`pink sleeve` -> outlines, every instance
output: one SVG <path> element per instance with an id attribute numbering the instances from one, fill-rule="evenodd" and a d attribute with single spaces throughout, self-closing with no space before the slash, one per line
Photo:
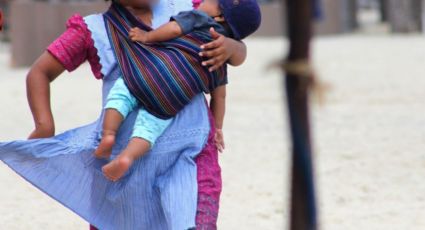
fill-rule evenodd
<path id="1" fill-rule="evenodd" d="M 194 10 L 195 9 L 197 9 L 202 2 L 202 0 L 192 0 Z"/>
<path id="2" fill-rule="evenodd" d="M 101 67 L 97 53 L 94 43 L 91 37 L 91 33 L 85 23 L 83 18 L 79 15 L 74 15 L 68 20 L 66 25 L 67 29 L 64 33 L 51 44 L 48 46 L 47 51 L 51 54 L 63 65 L 66 70 L 71 72 L 77 68 L 87 60 L 90 64 L 95 77 L 99 79 L 102 78 Z"/>

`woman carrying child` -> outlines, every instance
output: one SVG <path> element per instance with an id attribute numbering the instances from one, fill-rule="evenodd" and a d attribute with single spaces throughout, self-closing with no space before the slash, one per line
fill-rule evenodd
<path id="1" fill-rule="evenodd" d="M 69 131 L 54 137 L 54 124 L 50 106 L 49 84 L 65 70 L 72 71 L 88 60 L 96 78 L 103 80 L 103 90 L 104 106 L 106 97 L 116 81 L 122 74 L 112 50 L 112 45 L 109 39 L 102 13 L 83 18 L 77 15 L 72 17 L 68 22 L 66 32 L 60 36 L 34 64 L 27 78 L 28 96 L 36 127 L 30 136 L 31 141 L 18 141 L 0 144 L 0 159 L 26 179 L 100 229 L 188 229 L 196 226 L 199 229 L 215 229 L 218 212 L 219 197 L 221 190 L 221 180 L 214 137 L 215 127 L 203 95 L 199 94 L 175 117 L 172 123 L 159 139 L 149 154 L 137 160 L 127 174 L 115 183 L 108 180 L 103 176 L 101 168 L 108 162 L 93 158 L 93 153 L 98 145 L 101 137 L 103 113 L 97 121 L 89 125 Z M 120 0 L 119 3 L 125 7 L 146 24 L 156 27 L 166 22 L 167 18 L 181 11 L 190 10 L 192 6 L 191 0 L 160 0 L 151 11 L 151 0 Z M 212 32 L 212 36 L 216 40 L 206 45 L 202 56 L 210 57 L 206 64 L 217 70 L 227 60 L 234 65 L 241 65 L 246 55 L 245 46 L 241 43 Z M 138 111 L 131 111 L 116 134 L 116 143 L 111 152 L 116 156 L 128 143 Z"/>

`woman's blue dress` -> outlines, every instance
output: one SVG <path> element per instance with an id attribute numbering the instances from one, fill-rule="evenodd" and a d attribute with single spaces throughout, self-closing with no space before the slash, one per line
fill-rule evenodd
<path id="1" fill-rule="evenodd" d="M 94 158 L 93 153 L 100 140 L 102 114 L 98 120 L 89 125 L 71 130 L 51 138 L 0 143 L 0 159 L 17 173 L 38 188 L 82 217 L 95 226 L 103 230 L 154 230 L 171 229 L 182 230 L 194 227 L 197 201 L 197 188 L 196 165 L 193 159 L 203 149 L 210 129 L 204 95 L 199 95 L 176 117 L 173 123 L 160 139 L 150 153 L 137 161 L 124 178 L 115 183 L 107 180 L 101 172 L 101 168 L 107 161 Z M 111 48 L 106 32 L 102 14 L 88 16 L 84 19 L 92 35 L 102 65 L 103 83 L 103 96 L 104 100 L 114 82 L 121 74 Z M 117 143 L 112 151 L 114 157 L 127 145 L 131 133 L 136 113 L 132 112 L 123 124 L 117 136 Z"/>

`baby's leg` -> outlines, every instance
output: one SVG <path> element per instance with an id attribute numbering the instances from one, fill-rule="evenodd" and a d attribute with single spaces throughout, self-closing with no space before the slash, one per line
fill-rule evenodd
<path id="1" fill-rule="evenodd" d="M 118 157 L 103 167 L 102 170 L 107 178 L 112 181 L 116 181 L 120 179 L 129 169 L 132 166 L 133 162 L 142 156 L 149 151 L 151 145 L 150 142 L 140 138 L 132 138 L 129 143 L 127 147 L 117 156 Z"/>
<path id="2" fill-rule="evenodd" d="M 95 152 L 95 156 L 99 158 L 109 158 L 112 152 L 113 145 L 115 144 L 115 137 L 118 130 L 124 118 L 118 110 L 112 109 L 106 109 L 105 112 L 103 123 L 102 139 L 98 147 Z"/>
<path id="3" fill-rule="evenodd" d="M 133 162 L 146 154 L 152 147 L 156 141 L 162 134 L 171 123 L 172 119 L 163 120 L 156 117 L 152 115 L 145 110 L 141 109 L 136 119 L 132 137 L 128 145 L 119 155 L 119 156 L 108 164 L 103 167 L 102 169 L 104 173 L 107 178 L 113 181 L 117 181 L 126 173 L 133 163 Z"/>
<path id="4" fill-rule="evenodd" d="M 115 137 L 118 130 L 122 122 L 130 112 L 134 110 L 137 107 L 138 103 L 134 97 L 129 91 L 124 82 L 122 78 L 118 78 L 109 93 L 107 100 L 103 122 L 102 140 L 95 152 L 95 156 L 99 158 L 109 158 L 111 154 L 113 146 L 115 143 Z"/>

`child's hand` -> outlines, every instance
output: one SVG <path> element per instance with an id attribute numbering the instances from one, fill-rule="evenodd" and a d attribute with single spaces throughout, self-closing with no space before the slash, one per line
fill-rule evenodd
<path id="1" fill-rule="evenodd" d="M 137 42 L 147 43 L 148 41 L 148 32 L 142 30 L 136 27 L 135 27 L 131 29 L 129 33 L 129 38 L 134 42 L 139 41 Z"/>
<path id="2" fill-rule="evenodd" d="M 220 129 L 216 129 L 215 138 L 215 143 L 218 150 L 218 151 L 222 153 L 224 151 L 225 147 L 223 131 Z"/>

